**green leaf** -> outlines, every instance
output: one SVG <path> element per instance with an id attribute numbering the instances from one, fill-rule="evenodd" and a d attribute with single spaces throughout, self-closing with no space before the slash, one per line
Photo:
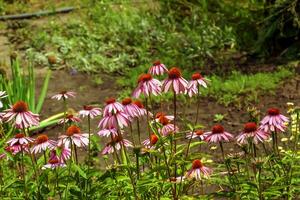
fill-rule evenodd
<path id="1" fill-rule="evenodd" d="M 51 75 L 52 71 L 50 70 L 49 69 L 45 78 L 41 92 L 39 98 L 35 111 L 37 113 L 39 113 L 41 110 L 42 106 L 44 102 L 44 100 L 46 96 L 49 83 L 49 82 Z"/>
<path id="2" fill-rule="evenodd" d="M 74 163 L 73 165 L 72 163 L 72 166 L 75 170 L 76 171 L 80 174 L 79 175 L 85 179 L 87 179 L 87 175 L 86 174 L 80 167 L 81 166 L 79 166 Z"/>

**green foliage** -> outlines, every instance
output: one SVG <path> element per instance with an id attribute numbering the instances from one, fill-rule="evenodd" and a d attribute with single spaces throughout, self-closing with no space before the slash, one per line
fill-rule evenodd
<path id="1" fill-rule="evenodd" d="M 267 4 L 268 8 L 264 11 L 267 13 L 265 17 L 262 22 L 261 28 L 258 32 L 258 39 L 255 43 L 254 48 L 256 53 L 263 56 L 276 55 L 283 56 L 289 58 L 300 58 L 299 49 L 299 39 L 298 39 L 300 32 L 300 0 L 276 0 L 271 3 Z"/>
<path id="2" fill-rule="evenodd" d="M 18 59 L 12 59 L 11 70 L 11 78 L 4 75 L 0 75 L 0 89 L 7 92 L 8 98 L 8 104 L 5 104 L 7 109 L 7 105 L 12 105 L 16 102 L 22 100 L 28 103 L 30 109 L 35 113 L 40 113 L 46 94 L 51 74 L 49 69 L 47 73 L 40 91 L 39 92 L 39 96 L 36 96 L 36 78 L 33 69 L 32 65 L 30 64 L 26 67 L 21 67 Z M 37 102 L 35 101 L 37 98 Z"/>
<path id="3" fill-rule="evenodd" d="M 284 68 L 280 68 L 278 71 L 270 73 L 259 73 L 246 75 L 236 71 L 226 78 L 221 78 L 220 76 L 214 75 L 210 77 L 211 83 L 208 89 L 202 89 L 203 95 L 212 97 L 217 99 L 219 103 L 226 105 L 233 104 L 236 106 L 241 107 L 250 103 L 258 103 L 259 99 L 257 98 L 262 94 L 273 94 L 280 83 L 287 78 L 291 77 L 294 74 L 292 69 Z"/>
<path id="4" fill-rule="evenodd" d="M 211 19 L 203 16 L 199 9 L 193 9 L 193 23 L 190 23 L 189 19 L 184 19 L 180 22 L 173 19 L 176 13 L 171 8 L 165 11 L 165 6 L 155 2 L 135 5 L 134 3 L 125 1 L 121 5 L 117 4 L 104 2 L 97 2 L 82 13 L 81 19 L 75 18 L 69 20 L 62 25 L 52 20 L 47 26 L 34 31 L 38 34 L 29 34 L 30 46 L 30 52 L 34 53 L 40 62 L 46 60 L 45 57 L 50 50 L 60 58 L 64 60 L 66 64 L 81 71 L 94 72 L 101 72 L 99 71 L 124 73 L 138 67 L 145 69 L 144 63 L 150 63 L 158 58 L 164 61 L 169 66 L 176 64 L 190 68 L 194 66 L 201 66 L 208 57 L 212 59 L 215 53 L 222 50 L 226 46 L 234 46 L 235 38 L 230 27 L 221 28 Z M 39 56 L 41 52 L 44 52 L 44 58 Z"/>

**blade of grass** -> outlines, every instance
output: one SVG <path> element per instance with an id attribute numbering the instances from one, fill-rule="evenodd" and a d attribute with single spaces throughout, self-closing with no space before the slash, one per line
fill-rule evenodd
<path id="1" fill-rule="evenodd" d="M 48 88 L 49 82 L 51 75 L 52 71 L 50 70 L 48 70 L 48 71 L 45 78 L 42 89 L 40 93 L 40 94 L 37 105 L 35 111 L 37 113 L 39 113 L 40 112 L 44 102 Z"/>

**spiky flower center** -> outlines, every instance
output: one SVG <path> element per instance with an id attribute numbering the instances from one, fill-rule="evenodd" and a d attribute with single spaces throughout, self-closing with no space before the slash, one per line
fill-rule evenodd
<path id="1" fill-rule="evenodd" d="M 128 105 L 132 103 L 132 99 L 130 98 L 124 98 L 122 101 L 122 105 Z"/>
<path id="2" fill-rule="evenodd" d="M 181 72 L 179 68 L 175 67 L 174 67 L 170 69 L 168 73 L 168 77 L 171 79 L 177 79 L 181 77 Z"/>
<path id="3" fill-rule="evenodd" d="M 52 164 L 58 164 L 59 163 L 59 159 L 57 158 L 53 158 L 49 160 L 49 163 Z"/>
<path id="4" fill-rule="evenodd" d="M 198 159 L 196 160 L 194 160 L 192 164 L 192 169 L 198 169 L 203 167 L 203 166 L 202 162 Z"/>
<path id="5" fill-rule="evenodd" d="M 255 132 L 257 130 L 257 126 L 256 123 L 252 122 L 249 122 L 245 124 L 244 127 L 244 132 L 247 133 Z"/>
<path id="6" fill-rule="evenodd" d="M 66 118 L 68 119 L 72 119 L 74 116 L 71 114 L 67 114 Z"/>
<path id="7" fill-rule="evenodd" d="M 23 101 L 20 101 L 16 102 L 13 106 L 12 110 L 14 111 L 12 112 L 20 113 L 29 111 L 28 110 L 28 105 Z"/>
<path id="8" fill-rule="evenodd" d="M 268 114 L 272 116 L 279 115 L 280 113 L 279 109 L 275 108 L 272 108 L 268 109 Z"/>
<path id="9" fill-rule="evenodd" d="M 138 79 L 138 83 L 143 82 L 150 81 L 152 79 L 152 75 L 150 74 L 141 74 Z"/>
<path id="10" fill-rule="evenodd" d="M 77 134 L 81 132 L 80 128 L 74 125 L 73 125 L 69 127 L 68 128 L 66 132 L 66 135 L 69 136 L 74 136 L 72 135 Z"/>
<path id="11" fill-rule="evenodd" d="M 212 129 L 212 133 L 215 134 L 223 133 L 224 131 L 224 127 L 221 125 L 214 125 Z"/>
<path id="12" fill-rule="evenodd" d="M 144 109 L 144 106 L 141 101 L 137 100 L 136 100 L 132 102 L 134 103 L 132 104 L 136 104 L 135 105 L 142 109 L 143 107 Z"/>
<path id="13" fill-rule="evenodd" d="M 20 139 L 20 138 L 24 138 L 26 136 L 22 133 L 19 133 L 15 135 L 15 138 Z"/>
<path id="14" fill-rule="evenodd" d="M 61 95 L 64 95 L 68 92 L 65 90 L 60 92 Z"/>
<path id="15" fill-rule="evenodd" d="M 152 65 L 157 66 L 161 64 L 160 60 L 157 60 L 152 63 L 154 64 Z"/>
<path id="16" fill-rule="evenodd" d="M 114 136 L 109 144 L 113 145 L 113 146 L 117 143 L 121 142 L 123 140 L 122 136 L 116 135 L 118 136 Z"/>
<path id="17" fill-rule="evenodd" d="M 192 80 L 195 80 L 202 79 L 202 75 L 199 73 L 194 73 L 192 76 Z"/>
<path id="18" fill-rule="evenodd" d="M 150 141 L 151 145 L 155 145 L 157 143 L 158 139 L 158 137 L 154 134 L 153 133 L 150 137 Z"/>
<path id="19" fill-rule="evenodd" d="M 43 134 L 42 134 L 38 136 L 35 141 L 36 141 L 37 144 L 41 144 L 47 142 L 49 138 L 48 137 L 47 135 Z"/>
<path id="20" fill-rule="evenodd" d="M 161 125 L 166 125 L 170 123 L 169 119 L 164 116 L 160 116 L 159 119 L 159 123 L 163 124 Z"/>
<path id="21" fill-rule="evenodd" d="M 83 106 L 84 110 L 88 110 L 88 111 L 93 109 L 93 106 L 85 105 Z"/>
<path id="22" fill-rule="evenodd" d="M 162 116 L 163 116 L 167 115 L 163 112 L 158 112 L 155 116 L 156 119 L 158 119 Z"/>
<path id="23" fill-rule="evenodd" d="M 200 136 L 204 134 L 205 133 L 201 130 L 196 130 L 195 133 L 197 136 Z"/>
<path id="24" fill-rule="evenodd" d="M 111 104 L 116 102 L 116 99 L 114 98 L 107 98 L 109 99 L 105 99 L 107 100 L 105 101 L 107 105 Z"/>

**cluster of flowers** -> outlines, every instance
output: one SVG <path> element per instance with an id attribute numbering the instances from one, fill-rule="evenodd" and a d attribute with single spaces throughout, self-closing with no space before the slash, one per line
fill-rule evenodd
<path id="1" fill-rule="evenodd" d="M 172 134 L 176 134 L 180 130 L 174 121 L 176 116 L 167 115 L 161 112 L 155 115 L 148 110 L 147 105 L 145 107 L 137 98 L 144 94 L 145 100 L 152 95 L 157 96 L 164 92 L 172 91 L 174 95 L 185 94 L 191 97 L 200 93 L 200 87 L 206 88 L 209 80 L 205 78 L 199 73 L 194 73 L 189 81 L 185 80 L 182 76 L 181 72 L 176 66 L 168 70 L 164 64 L 156 61 L 150 69 L 148 73 L 140 75 L 137 86 L 132 95 L 136 99 L 126 98 L 119 102 L 112 98 L 107 99 L 102 114 L 102 118 L 97 126 L 101 129 L 97 134 L 102 137 L 110 137 L 110 141 L 104 147 L 101 154 L 110 154 L 119 150 L 124 147 L 133 147 L 135 143 L 124 138 L 124 128 L 129 126 L 132 130 L 132 123 L 136 120 L 138 124 L 140 119 L 147 116 L 147 123 L 159 123 L 158 134 L 162 137 L 166 137 Z M 43 134 L 34 139 L 25 135 L 26 128 L 38 125 L 39 117 L 28 110 L 27 104 L 23 101 L 19 101 L 1 114 L 1 121 L 6 122 L 13 121 L 16 128 L 20 129 L 23 133 L 16 134 L 15 137 L 9 140 L 7 150 L 15 154 L 21 151 L 37 154 L 49 149 L 51 153 L 50 159 L 48 163 L 45 167 L 51 167 L 64 166 L 67 159 L 71 158 L 71 154 L 72 145 L 79 147 L 86 147 L 89 142 L 89 134 L 82 133 L 78 126 L 72 125 L 67 128 L 65 135 L 59 136 L 58 141 L 50 140 L 47 135 Z M 271 133 L 278 132 L 282 132 L 286 129 L 286 125 L 288 118 L 280 114 L 279 109 L 271 108 L 261 122 L 259 127 L 253 122 L 246 123 L 242 132 L 236 138 L 237 143 L 242 145 L 252 141 L 256 144 L 264 141 L 268 139 Z M 200 130 L 193 130 L 186 135 L 187 139 L 191 140 L 195 138 L 212 143 L 216 143 L 229 142 L 235 138 L 231 133 L 226 132 L 222 125 L 217 124 L 213 126 L 211 131 L 207 132 Z M 192 167 L 185 176 L 200 179 L 202 175 L 207 178 L 213 171 L 209 168 L 204 166 L 199 159 L 192 161 Z M 101 114 L 101 109 L 90 106 L 84 106 L 83 110 L 79 111 L 79 116 L 87 116 L 93 118 Z M 160 138 L 157 134 L 153 133 L 145 141 L 141 142 L 139 137 L 139 144 L 143 144 L 147 148 L 154 148 Z M 52 97 L 58 100 L 65 100 L 76 95 L 74 93 L 65 91 Z M 60 123 L 75 122 L 80 122 L 80 118 L 70 115 L 60 121 Z M 165 74 L 169 75 L 162 82 L 152 77 Z"/>
<path id="2" fill-rule="evenodd" d="M 57 141 L 49 139 L 48 135 L 44 134 L 39 134 L 36 138 L 32 138 L 28 136 L 29 130 L 30 127 L 39 125 L 39 116 L 29 111 L 28 105 L 23 101 L 18 101 L 8 109 L 3 112 L 0 116 L 1 122 L 12 122 L 13 124 L 19 131 L 15 136 L 7 141 L 8 146 L 4 149 L 13 155 L 20 153 L 35 154 L 46 153 L 49 149 L 50 153 L 48 162 L 42 168 L 49 168 L 64 167 L 67 160 L 71 158 L 72 149 L 72 145 L 78 147 L 78 148 L 87 146 L 89 142 L 89 135 L 86 133 L 82 133 L 79 127 L 73 124 L 69 126 L 63 135 L 60 135 Z M 101 110 L 99 108 L 95 108 L 91 106 L 84 106 L 83 110 L 79 111 L 79 115 L 84 117 L 88 116 L 92 118 L 101 114 Z M 75 97 L 75 92 L 61 92 L 61 93 L 52 97 L 54 99 L 61 99 L 65 100 L 71 97 Z M 80 122 L 79 118 L 72 115 L 67 115 L 64 119 L 60 120 L 59 123 L 76 122 Z M 0 156 L 5 158 L 5 153 Z"/>

